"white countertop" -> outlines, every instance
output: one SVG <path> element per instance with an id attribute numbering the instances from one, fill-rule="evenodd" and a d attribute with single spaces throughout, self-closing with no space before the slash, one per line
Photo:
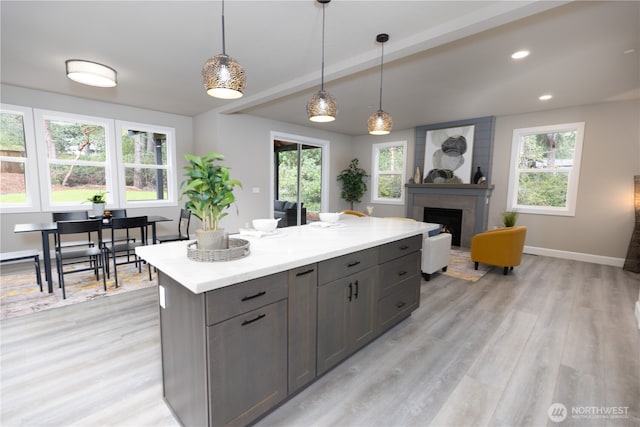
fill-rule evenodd
<path id="1" fill-rule="evenodd" d="M 359 217 L 344 215 L 337 225 L 326 228 L 311 224 L 277 229 L 273 235 L 258 237 L 231 234 L 230 238 L 241 238 L 250 242 L 250 254 L 246 257 L 232 261 L 218 262 L 199 262 L 190 260 L 187 256 L 187 245 L 194 241 L 184 241 L 139 247 L 135 250 L 138 255 L 194 293 L 201 293 L 248 280 L 257 278 L 380 245 L 436 229 L 438 225 L 429 223 L 370 217 Z"/>

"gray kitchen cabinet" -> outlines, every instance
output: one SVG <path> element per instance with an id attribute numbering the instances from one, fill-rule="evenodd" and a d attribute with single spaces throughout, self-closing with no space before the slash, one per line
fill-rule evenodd
<path id="1" fill-rule="evenodd" d="M 376 266 L 318 286 L 318 317 L 317 372 L 319 376 L 373 339 L 376 331 L 377 284 L 376 280 L 378 268 Z"/>
<path id="2" fill-rule="evenodd" d="M 210 405 L 210 425 L 244 426 L 287 397 L 287 300 L 281 300 L 209 327 L 208 338 Z"/>
<path id="3" fill-rule="evenodd" d="M 316 324 L 317 294 L 316 290 L 317 282 L 317 264 L 311 264 L 288 271 L 288 316 L 289 320 L 288 329 L 288 391 L 290 395 L 315 379 L 316 375 Z"/>

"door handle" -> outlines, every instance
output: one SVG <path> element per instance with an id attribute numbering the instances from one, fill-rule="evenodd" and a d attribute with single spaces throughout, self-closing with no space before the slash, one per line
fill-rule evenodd
<path id="1" fill-rule="evenodd" d="M 352 301 L 353 292 L 353 288 L 352 283 L 349 283 L 349 290 L 348 301 Z"/>
<path id="2" fill-rule="evenodd" d="M 305 274 L 309 274 L 315 271 L 314 269 L 310 269 L 308 270 L 307 270 L 303 272 L 296 273 L 296 275 L 297 277 L 307 275 Z"/>
<path id="3" fill-rule="evenodd" d="M 405 306 L 407 304 L 404 302 L 400 302 L 396 304 L 396 307 L 399 309 Z"/>
<path id="4" fill-rule="evenodd" d="M 360 264 L 360 261 L 355 261 L 357 262 L 348 263 L 347 266 L 348 268 L 356 266 Z"/>
<path id="5" fill-rule="evenodd" d="M 358 297 L 359 283 L 357 279 L 355 282 L 355 299 L 359 298 Z"/>
<path id="6" fill-rule="evenodd" d="M 407 271 L 401 271 L 397 274 L 400 276 L 404 276 L 403 275 L 407 274 Z"/>

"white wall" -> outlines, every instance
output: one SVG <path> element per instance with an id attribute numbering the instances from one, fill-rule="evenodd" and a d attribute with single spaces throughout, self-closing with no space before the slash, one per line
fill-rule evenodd
<path id="1" fill-rule="evenodd" d="M 231 168 L 230 174 L 232 178 L 237 179 L 243 184 L 243 190 L 235 191 L 238 214 L 232 209 L 227 217 L 221 221 L 222 227 L 231 233 L 256 218 L 274 217 L 270 210 L 271 202 L 271 153 L 273 149 L 271 131 L 330 141 L 329 184 L 329 211 L 336 211 L 342 209 L 345 202 L 340 200 L 339 186 L 335 178 L 339 171 L 347 167 L 352 155 L 352 138 L 346 135 L 309 128 L 242 114 L 224 115 L 211 111 L 200 115 L 194 119 L 194 132 L 196 140 L 197 154 L 201 155 L 211 151 L 222 153 L 225 157 L 224 164 Z M 252 188 L 260 188 L 260 193 L 253 193 Z"/>
<path id="2" fill-rule="evenodd" d="M 193 119 L 189 117 L 159 112 L 121 105 L 95 101 L 52 93 L 28 89 L 2 84 L 0 86 L 2 103 L 79 114 L 172 127 L 176 129 L 178 176 L 182 177 L 182 167 L 187 164 L 181 153 L 193 151 Z M 4 252 L 32 248 L 41 248 L 40 235 L 36 233 L 15 234 L 13 231 L 15 223 L 49 222 L 51 218 L 50 211 L 37 213 L 5 214 L 0 215 L 0 251 Z M 178 205 L 174 207 L 154 208 L 153 214 L 177 219 L 179 215 Z M 168 233 L 177 231 L 176 221 L 158 224 L 158 233 Z M 141 214 L 149 214 L 148 209 L 128 209 L 129 215 Z"/>
<path id="3" fill-rule="evenodd" d="M 534 113 L 496 117 L 492 172 L 492 183 L 496 185 L 491 198 L 489 217 L 489 225 L 501 224 L 500 215 L 506 208 L 507 186 L 513 129 L 562 123 L 585 122 L 585 127 L 579 187 L 575 217 L 521 214 L 517 223 L 528 227 L 526 246 L 573 253 L 590 254 L 604 259 L 597 260 L 606 264 L 607 257 L 614 258 L 613 265 L 622 265 L 633 229 L 635 220 L 633 199 L 634 175 L 640 174 L 640 102 L 632 101 L 603 103 Z"/>

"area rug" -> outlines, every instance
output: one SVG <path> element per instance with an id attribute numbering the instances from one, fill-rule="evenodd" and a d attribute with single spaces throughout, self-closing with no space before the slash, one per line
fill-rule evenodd
<path id="1" fill-rule="evenodd" d="M 35 272 L 31 269 L 26 269 L 17 273 L 1 273 L 0 278 L 0 319 L 10 318 L 73 304 L 80 303 L 157 285 L 156 273 L 152 274 L 152 280 L 149 281 L 147 266 L 143 266 L 142 272 L 138 273 L 137 266 L 133 265 L 118 266 L 118 288 L 115 287 L 113 272 L 110 279 L 107 279 L 107 292 L 104 291 L 102 280 L 96 281 L 91 272 L 79 272 L 65 276 L 66 299 L 62 299 L 62 291 L 57 284 L 57 271 L 53 267 L 54 286 L 53 293 L 49 295 L 43 273 L 43 292 L 40 292 L 35 276 Z"/>
<path id="2" fill-rule="evenodd" d="M 442 272 L 441 274 L 474 282 L 483 277 L 491 268 L 491 266 L 480 264 L 477 271 L 474 267 L 474 263 L 470 259 L 470 253 L 467 251 L 456 249 L 451 249 L 449 261 L 446 272 Z"/>

